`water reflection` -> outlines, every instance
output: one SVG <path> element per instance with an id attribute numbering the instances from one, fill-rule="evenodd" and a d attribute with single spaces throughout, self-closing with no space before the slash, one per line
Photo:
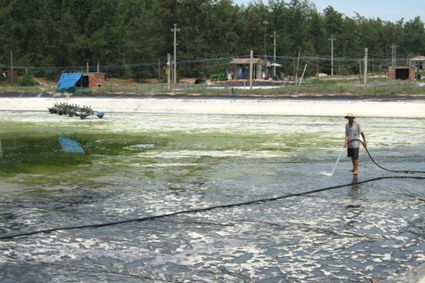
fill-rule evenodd
<path id="1" fill-rule="evenodd" d="M 350 196 L 354 197 L 355 199 L 357 194 L 358 195 L 359 186 L 358 181 L 358 175 L 353 175 L 352 184 L 352 186 L 350 192 Z"/>
<path id="2" fill-rule="evenodd" d="M 72 139 L 68 137 L 62 136 L 60 136 L 59 135 L 58 140 L 64 152 L 76 153 L 80 153 L 82 154 L 84 153 L 84 149 L 76 142 Z"/>
<path id="3" fill-rule="evenodd" d="M 152 150 L 155 143 L 157 147 L 169 141 L 165 139 L 154 138 L 143 136 L 134 136 L 110 134 L 89 134 L 81 133 L 59 134 L 54 131 L 47 131 L 42 133 L 29 131 L 30 132 L 11 132 L 2 134 L 1 143 L 2 158 L 0 160 L 0 174 L 6 174 L 10 178 L 14 176 L 10 174 L 43 174 L 43 180 L 55 179 L 58 173 L 73 172 L 80 166 L 92 166 L 92 173 L 95 174 L 99 169 L 95 164 L 104 159 L 108 159 L 118 156 L 129 156 Z M 123 159 L 118 158 L 115 162 L 118 164 Z M 22 175 L 20 179 L 25 180 L 27 175 Z M 33 182 L 32 178 L 28 178 L 28 182 Z"/>

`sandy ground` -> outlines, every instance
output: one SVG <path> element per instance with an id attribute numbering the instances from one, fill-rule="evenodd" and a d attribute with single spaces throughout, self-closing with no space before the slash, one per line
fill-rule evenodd
<path id="1" fill-rule="evenodd" d="M 22 98 L 0 97 L 0 111 L 43 111 L 57 103 L 67 103 L 91 106 L 95 111 L 110 112 L 142 112 L 175 113 L 232 114 L 304 115 L 309 116 L 345 116 L 349 111 L 360 117 L 425 117 L 425 100 L 404 100 L 392 101 L 351 99 L 275 99 L 253 98 L 239 98 L 235 99 L 229 98 L 224 99 L 214 98 L 103 98 L 73 97 L 69 98 L 61 97 L 38 97 Z M 252 103 L 253 99 L 257 103 Z"/>

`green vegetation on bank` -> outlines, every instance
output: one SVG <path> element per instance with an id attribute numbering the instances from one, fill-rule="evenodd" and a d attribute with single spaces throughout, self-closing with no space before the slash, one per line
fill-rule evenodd
<path id="1" fill-rule="evenodd" d="M 331 47 L 329 39 L 333 37 L 333 63 L 335 74 L 342 75 L 359 74 L 358 60 L 363 58 L 365 46 L 369 51 L 372 73 L 388 68 L 393 58 L 391 46 L 397 44 L 396 65 L 405 65 L 409 58 L 425 54 L 425 26 L 419 15 L 421 11 L 412 10 L 412 19 L 393 22 L 366 18 L 359 14 L 354 17 L 348 17 L 330 6 L 319 12 L 311 0 L 280 0 L 258 1 L 254 0 L 245 6 L 235 5 L 232 0 L 71 0 L 67 1 L 45 0 L 21 1 L 4 0 L 0 13 L 0 62 L 3 72 L 7 72 L 12 64 L 18 76 L 29 70 L 37 77 L 47 77 L 56 81 L 63 71 L 95 71 L 97 67 L 109 77 L 128 78 L 138 82 L 145 79 L 157 78 L 164 83 L 167 77 L 165 70 L 168 54 L 173 55 L 174 39 L 172 29 L 175 23 L 179 30 L 176 35 L 178 71 L 178 77 L 195 77 L 210 78 L 211 74 L 225 73 L 232 57 L 249 56 L 251 49 L 257 57 L 267 56 L 269 60 L 273 60 L 274 44 L 272 36 L 275 31 L 278 36 L 276 43 L 276 61 L 282 65 L 281 73 L 296 75 L 299 66 L 309 65 L 305 76 L 310 76 L 320 73 L 331 74 Z"/>

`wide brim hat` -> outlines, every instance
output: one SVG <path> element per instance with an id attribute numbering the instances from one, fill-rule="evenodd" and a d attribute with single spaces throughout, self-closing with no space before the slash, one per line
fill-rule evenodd
<path id="1" fill-rule="evenodd" d="M 354 118 L 352 119 L 356 118 L 353 113 L 349 113 L 345 116 L 346 120 L 348 118 Z"/>

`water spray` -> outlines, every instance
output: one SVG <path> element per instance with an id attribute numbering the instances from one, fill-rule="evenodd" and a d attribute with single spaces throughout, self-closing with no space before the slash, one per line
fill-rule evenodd
<path id="1" fill-rule="evenodd" d="M 380 165 L 374 160 L 369 151 L 365 145 L 364 142 L 358 139 L 354 139 L 349 141 L 349 143 L 350 143 L 354 141 L 357 141 L 361 143 L 372 162 L 377 166 L 382 169 L 386 171 L 396 173 L 415 174 L 421 174 L 425 173 L 425 171 L 404 170 L 393 170 L 385 168 Z M 337 165 L 339 161 L 344 148 L 343 147 L 334 166 L 332 172 L 325 172 L 327 171 L 320 172 L 320 174 L 328 176 L 333 176 L 334 173 L 336 169 Z"/>
<path id="2" fill-rule="evenodd" d="M 344 148 L 342 148 L 332 170 L 330 173 L 325 171 L 321 172 L 320 174 L 328 176 L 333 176 L 333 174 L 334 174 L 337 167 L 339 161 L 344 150 Z"/>

